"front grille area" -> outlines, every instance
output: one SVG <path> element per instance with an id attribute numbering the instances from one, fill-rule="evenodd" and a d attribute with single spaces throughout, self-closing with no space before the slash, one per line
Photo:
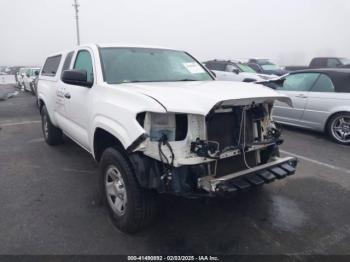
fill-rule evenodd
<path id="1" fill-rule="evenodd" d="M 238 172 L 242 170 L 247 169 L 242 155 L 238 155 L 240 156 L 231 157 L 223 159 L 219 159 L 217 162 L 216 173 L 216 177 L 219 177 L 227 175 L 233 173 Z M 248 166 L 253 167 L 257 165 L 256 154 L 253 150 L 252 152 L 250 152 L 246 153 L 246 161 L 248 165 Z M 213 174 L 215 171 L 215 162 L 211 164 L 211 170 Z"/>
<path id="2" fill-rule="evenodd" d="M 243 144 L 243 125 L 241 129 L 240 127 L 242 118 L 242 110 L 239 106 L 238 108 L 234 108 L 232 112 L 218 113 L 212 114 L 207 117 L 207 133 L 209 141 L 214 141 L 219 142 L 221 151 L 228 147 L 237 147 Z M 246 129 L 245 138 L 245 144 L 250 144 L 254 141 L 253 128 L 253 122 L 252 113 L 248 110 L 246 113 L 246 123 L 245 131 Z M 239 139 L 240 131 L 241 131 L 241 139 Z M 238 145 L 239 140 L 240 140 L 240 145 Z"/>
<path id="3" fill-rule="evenodd" d="M 241 147 L 243 144 L 243 126 L 240 128 L 242 117 L 242 107 L 236 107 L 230 112 L 223 112 L 211 114 L 207 118 L 207 133 L 209 141 L 217 141 L 220 145 L 220 151 L 229 148 Z M 231 157 L 225 159 L 221 159 L 217 161 L 216 171 L 217 177 L 223 176 L 231 173 L 240 171 L 247 168 L 242 155 Z M 254 142 L 253 121 L 253 112 L 250 110 L 246 110 L 245 145 L 248 145 Z M 246 153 L 246 161 L 248 165 L 253 167 L 257 165 L 256 152 Z M 215 173 L 215 161 L 211 165 L 211 169 L 212 173 Z M 241 137 L 239 136 L 241 131 Z"/>

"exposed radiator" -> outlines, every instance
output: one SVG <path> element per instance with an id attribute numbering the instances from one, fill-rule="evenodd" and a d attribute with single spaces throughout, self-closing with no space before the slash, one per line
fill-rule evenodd
<path id="1" fill-rule="evenodd" d="M 230 112 L 223 112 L 211 114 L 207 118 L 207 133 L 209 141 L 217 141 L 220 145 L 220 150 L 224 150 L 228 148 L 239 147 L 243 144 L 243 125 L 241 128 L 242 120 L 242 107 L 236 107 Z M 214 174 L 216 169 L 217 176 L 221 176 L 240 171 L 247 168 L 242 155 L 231 157 L 224 159 L 217 160 L 217 166 L 215 167 L 215 161 L 211 165 L 211 170 Z M 245 134 L 245 144 L 248 145 L 254 142 L 254 128 L 253 113 L 250 109 L 246 111 Z M 257 166 L 257 161 L 256 152 L 246 153 L 246 161 L 249 166 Z M 239 136 L 241 131 L 241 137 Z"/>

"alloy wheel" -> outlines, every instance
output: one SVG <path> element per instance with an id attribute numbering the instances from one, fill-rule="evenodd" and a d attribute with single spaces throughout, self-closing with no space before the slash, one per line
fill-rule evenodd
<path id="1" fill-rule="evenodd" d="M 111 166 L 107 169 L 105 177 L 105 191 L 109 206 L 110 206 L 114 213 L 120 216 L 124 215 L 126 210 L 127 204 L 127 196 L 124 181 L 120 172 L 115 166 Z"/>
<path id="2" fill-rule="evenodd" d="M 334 119 L 331 126 L 331 131 L 334 138 L 339 141 L 343 143 L 349 143 L 350 141 L 350 116 L 347 116 L 341 115 Z"/>

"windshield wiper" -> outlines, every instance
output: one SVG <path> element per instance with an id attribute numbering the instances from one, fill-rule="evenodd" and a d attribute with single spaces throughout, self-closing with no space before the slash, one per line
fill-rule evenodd
<path id="1" fill-rule="evenodd" d="M 125 80 L 119 83 L 122 83 L 120 84 L 126 83 L 124 84 L 130 83 L 134 83 L 151 82 L 173 82 L 190 81 L 199 81 L 194 79 L 190 79 L 184 78 L 186 79 L 174 80 L 132 80 L 128 81 L 130 80 Z"/>
<path id="2" fill-rule="evenodd" d="M 179 81 L 199 81 L 195 79 L 183 79 L 179 80 L 174 80 L 178 82 Z"/>

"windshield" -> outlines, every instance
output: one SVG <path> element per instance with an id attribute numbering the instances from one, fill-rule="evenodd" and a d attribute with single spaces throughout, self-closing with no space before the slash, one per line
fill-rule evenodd
<path id="1" fill-rule="evenodd" d="M 270 63 L 266 64 L 261 65 L 261 67 L 265 70 L 278 70 L 280 69 L 277 65 Z"/>
<path id="2" fill-rule="evenodd" d="M 350 59 L 346 58 L 341 58 L 339 59 L 343 65 L 349 65 L 350 63 Z"/>
<path id="3" fill-rule="evenodd" d="M 280 68 L 280 67 L 273 63 L 268 60 L 264 59 L 261 59 L 260 61 L 259 59 L 257 63 L 264 69 L 262 70 L 279 70 Z"/>
<path id="4" fill-rule="evenodd" d="M 256 73 L 256 71 L 252 68 L 249 66 L 244 64 L 240 64 L 238 63 L 237 65 L 240 69 L 242 72 Z"/>
<path id="5" fill-rule="evenodd" d="M 190 56 L 184 52 L 179 51 L 158 49 L 140 48 L 101 48 L 100 51 L 104 76 L 104 81 L 110 84 L 116 84 L 134 82 L 152 82 L 175 81 L 200 81 L 213 80 L 211 76 L 204 70 L 202 66 L 198 63 Z"/>
<path id="6" fill-rule="evenodd" d="M 35 76 L 35 72 L 39 72 L 38 73 L 40 72 L 40 68 L 33 68 L 31 71 L 31 76 Z"/>

